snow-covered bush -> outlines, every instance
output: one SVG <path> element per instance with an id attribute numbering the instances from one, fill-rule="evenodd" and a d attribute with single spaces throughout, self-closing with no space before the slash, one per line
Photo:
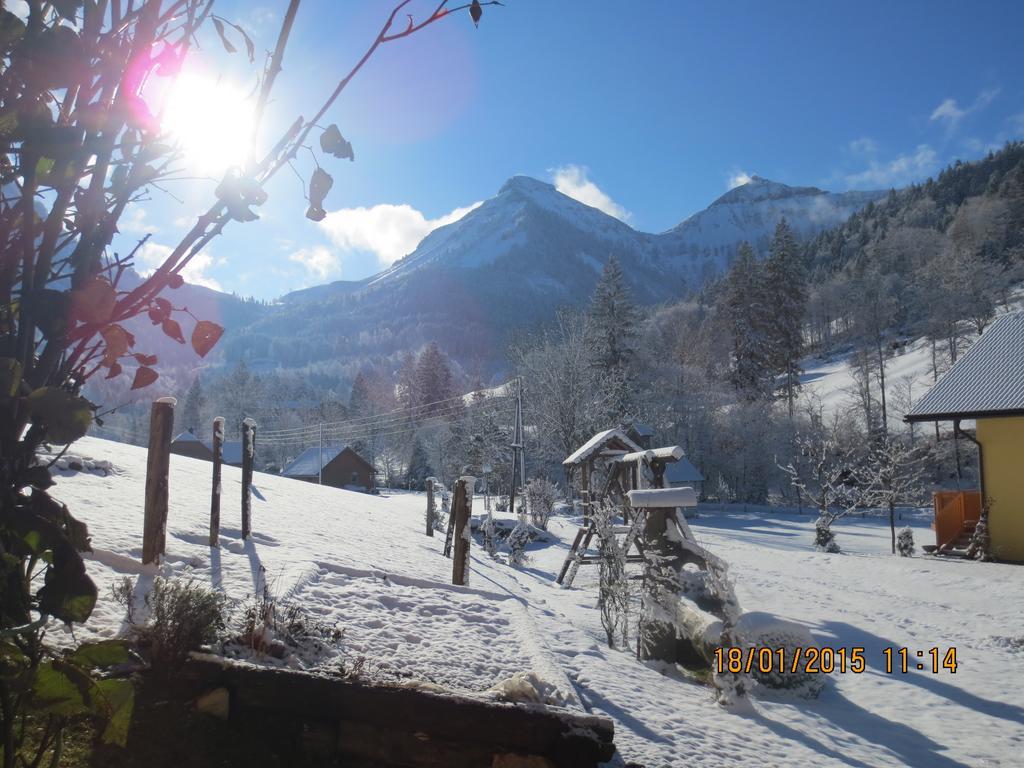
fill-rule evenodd
<path id="1" fill-rule="evenodd" d="M 628 647 L 629 609 L 630 602 L 629 583 L 626 574 L 626 553 L 614 533 L 614 517 L 617 511 L 614 504 L 606 501 L 593 506 L 593 519 L 598 539 L 599 569 L 599 591 L 598 604 L 601 614 L 602 625 L 605 630 L 609 647 L 614 648 L 618 641 L 624 649 Z"/>
<path id="2" fill-rule="evenodd" d="M 497 552 L 496 532 L 493 517 L 488 511 L 484 516 L 481 529 L 483 544 L 485 550 L 490 557 L 494 558 Z"/>
<path id="3" fill-rule="evenodd" d="M 495 503 L 495 507 L 496 511 L 506 513 L 509 509 L 509 497 L 505 495 L 501 495 L 496 498 Z"/>
<path id="4" fill-rule="evenodd" d="M 534 478 L 526 486 L 524 492 L 533 525 L 545 530 L 559 496 L 558 486 L 544 478 Z"/>
<path id="5" fill-rule="evenodd" d="M 899 555 L 905 557 L 913 556 L 915 549 L 912 529 L 907 525 L 898 532 L 897 537 L 896 548 Z"/>
<path id="6" fill-rule="evenodd" d="M 189 652 L 217 641 L 226 630 L 226 601 L 223 595 L 190 579 L 186 581 L 157 578 L 151 591 L 145 597 L 145 603 L 149 610 L 149 620 L 145 625 L 135 628 L 134 633 L 142 646 L 148 646 L 154 667 L 167 669 L 176 666 L 185 660 Z"/>
<path id="7" fill-rule="evenodd" d="M 434 520 L 434 526 L 436 531 L 446 531 L 449 523 L 450 509 L 450 493 L 444 486 L 439 483 L 435 485 L 435 494 L 440 494 L 440 511 L 435 511 Z"/>
<path id="8" fill-rule="evenodd" d="M 509 564 L 515 567 L 519 567 L 523 565 L 528 561 L 528 557 L 526 553 L 526 547 L 530 540 L 530 526 L 523 522 L 519 522 L 511 532 L 508 537 L 507 541 L 509 549 Z"/>
<path id="9" fill-rule="evenodd" d="M 760 685 L 775 690 L 781 690 L 805 698 L 816 698 L 824 686 L 824 675 L 818 672 L 808 672 L 804 670 L 804 660 L 808 648 L 817 647 L 813 637 L 805 626 L 777 618 L 769 614 L 758 612 L 750 612 L 739 617 L 735 624 L 734 635 L 738 645 L 744 648 L 771 648 L 777 655 L 777 649 L 782 648 L 786 669 L 781 668 L 776 659 L 764 666 L 772 668 L 769 672 L 762 671 L 758 663 L 753 664 L 751 676 Z M 792 671 L 793 658 L 798 658 L 797 671 Z"/>
<path id="10" fill-rule="evenodd" d="M 839 546 L 835 540 L 835 535 L 831 528 L 831 520 L 825 517 L 819 517 L 815 523 L 815 547 L 820 551 L 830 553 L 838 553 L 841 551 Z"/>

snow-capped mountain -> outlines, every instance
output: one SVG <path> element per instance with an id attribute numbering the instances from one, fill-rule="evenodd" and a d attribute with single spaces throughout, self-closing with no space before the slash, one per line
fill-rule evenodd
<path id="1" fill-rule="evenodd" d="M 838 223 L 883 193 L 829 193 L 818 189 L 792 187 L 758 178 L 725 194 L 707 209 L 662 234 L 644 233 L 533 178 L 517 175 L 506 182 L 498 193 L 458 221 L 435 230 L 421 241 L 414 251 L 384 271 L 365 280 L 340 282 L 288 294 L 279 306 L 268 308 L 262 318 L 230 333 L 231 349 L 287 349 L 287 357 L 311 361 L 389 356 L 435 339 L 453 358 L 489 370 L 504 360 L 508 341 L 519 331 L 540 326 L 564 306 L 580 306 L 589 299 L 605 263 L 613 255 L 620 260 L 635 299 L 643 305 L 677 300 L 726 268 L 741 241 L 748 240 L 763 254 L 778 221 L 785 216 L 801 238 Z M 294 341 L 278 344 L 286 336 Z"/>
<path id="2" fill-rule="evenodd" d="M 720 269 L 727 265 L 739 243 L 745 240 L 751 243 L 756 251 L 763 254 L 767 249 L 776 224 L 784 216 L 799 238 L 808 238 L 821 231 L 839 225 L 870 202 L 883 198 L 888 193 L 881 191 L 855 191 L 832 193 L 813 187 L 793 187 L 753 175 L 748 183 L 735 187 L 720 197 L 707 208 L 689 217 L 662 235 L 670 250 L 691 259 L 709 262 Z"/>

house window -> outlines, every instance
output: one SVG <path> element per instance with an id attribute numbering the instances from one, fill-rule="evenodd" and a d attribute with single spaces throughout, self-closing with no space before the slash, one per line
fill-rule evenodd
<path id="1" fill-rule="evenodd" d="M 351 483 L 354 484 L 358 484 L 358 473 L 354 471 L 351 476 Z"/>

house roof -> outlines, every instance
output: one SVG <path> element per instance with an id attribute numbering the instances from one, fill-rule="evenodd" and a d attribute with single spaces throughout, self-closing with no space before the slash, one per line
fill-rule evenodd
<path id="1" fill-rule="evenodd" d="M 314 446 L 306 450 L 286 465 L 282 471 L 282 475 L 294 477 L 309 477 L 318 475 L 321 469 L 329 464 L 341 454 L 347 450 L 360 461 L 373 471 L 373 466 L 348 445 L 324 445 L 322 455 L 322 467 L 320 463 L 320 446 Z"/>
<path id="2" fill-rule="evenodd" d="M 563 465 L 577 465 L 588 460 L 606 447 L 623 450 L 627 452 L 639 451 L 644 450 L 631 439 L 621 429 L 609 429 L 595 435 L 576 451 L 563 461 Z"/>
<path id="3" fill-rule="evenodd" d="M 675 462 L 667 464 L 664 477 L 666 482 L 670 484 L 680 483 L 701 482 L 705 479 L 702 474 L 687 458 L 682 458 Z"/>
<path id="4" fill-rule="evenodd" d="M 1000 317 L 906 415 L 905 420 L 909 422 L 949 420 L 1024 415 L 1024 313 L 1012 313 Z"/>
<path id="5" fill-rule="evenodd" d="M 242 465 L 242 441 L 224 441 L 222 445 L 221 459 L 223 463 Z M 204 446 L 212 452 L 213 448 L 212 441 L 202 441 Z"/>
<path id="6" fill-rule="evenodd" d="M 201 442 L 197 436 L 190 430 L 186 430 L 178 435 L 173 439 L 172 443 L 176 443 Z"/>

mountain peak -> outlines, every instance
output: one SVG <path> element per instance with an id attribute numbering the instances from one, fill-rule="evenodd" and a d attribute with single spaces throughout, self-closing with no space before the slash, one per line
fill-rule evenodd
<path id="1" fill-rule="evenodd" d="M 828 193 L 816 187 L 794 187 L 755 175 L 750 177 L 749 181 L 733 188 L 717 199 L 710 207 L 726 204 L 747 203 L 788 198 L 823 195 Z"/>
<path id="2" fill-rule="evenodd" d="M 556 191 L 553 185 L 525 175 L 514 175 L 506 181 L 500 189 L 499 194 L 515 191 L 530 193 L 539 193 L 552 192 Z"/>

